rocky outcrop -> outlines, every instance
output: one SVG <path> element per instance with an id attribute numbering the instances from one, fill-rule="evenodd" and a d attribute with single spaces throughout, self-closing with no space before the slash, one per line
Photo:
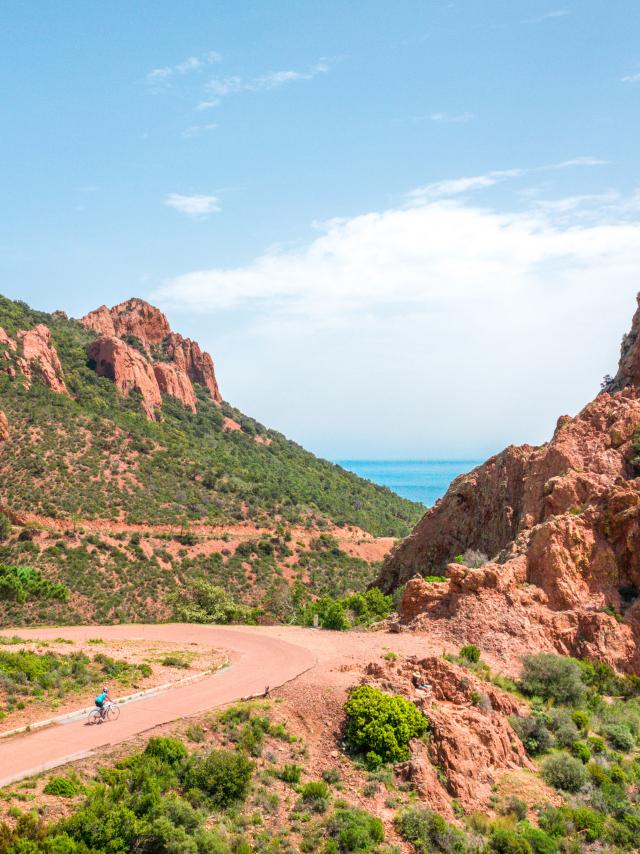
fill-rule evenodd
<path id="1" fill-rule="evenodd" d="M 116 337 L 104 337 L 96 340 L 90 344 L 87 352 L 90 360 L 99 376 L 106 377 L 114 381 L 116 387 L 121 394 L 128 396 L 133 389 L 141 394 L 143 408 L 147 416 L 152 419 L 156 417 L 156 410 L 163 404 L 160 391 L 153 368 L 139 352 Z"/>
<path id="2" fill-rule="evenodd" d="M 388 593 L 406 582 L 401 609 L 402 621 L 426 628 L 446 616 L 447 624 L 437 623 L 444 633 L 492 649 L 497 655 L 503 649 L 551 648 L 567 654 L 600 657 L 615 665 L 640 672 L 640 467 L 636 463 L 636 432 L 640 424 L 640 307 L 623 342 L 620 366 L 616 379 L 575 417 L 560 417 L 551 442 L 541 447 L 510 447 L 468 474 L 455 479 L 445 497 L 429 511 L 385 563 L 375 583 Z M 492 559 L 478 569 L 452 561 L 469 549 L 482 551 Z M 447 576 L 447 583 L 428 583 L 414 576 Z"/>
<path id="3" fill-rule="evenodd" d="M 7 418 L 4 412 L 0 411 L 0 442 L 6 442 L 10 437 L 9 423 Z"/>
<path id="4" fill-rule="evenodd" d="M 52 344 L 50 329 L 42 323 L 29 330 L 18 332 L 14 340 L 0 327 L 0 365 L 4 363 L 4 371 L 14 378 L 18 373 L 23 374 L 28 386 L 35 376 L 54 392 L 68 394 L 63 371 L 57 352 Z"/>
<path id="5" fill-rule="evenodd" d="M 171 395 L 195 412 L 197 399 L 192 384 L 196 383 L 207 389 L 212 400 L 218 404 L 222 401 L 211 356 L 202 350 L 196 342 L 171 331 L 167 318 L 160 310 L 141 299 L 132 299 L 117 305 L 110 309 L 103 305 L 80 320 L 85 326 L 98 334 L 101 339 L 121 339 L 127 346 L 135 346 L 152 367 L 160 392 Z"/>
<path id="6" fill-rule="evenodd" d="M 412 760 L 397 767 L 400 776 L 411 780 L 423 800 L 431 807 L 448 815 L 451 807 L 450 798 L 457 798 L 467 812 L 488 807 L 496 779 L 502 772 L 534 767 L 528 757 L 521 741 L 509 723 L 509 717 L 528 714 L 527 706 L 505 692 L 444 658 L 430 657 L 422 659 L 412 657 L 405 660 L 370 664 L 363 681 L 390 693 L 406 697 L 424 712 L 429 722 L 429 737 L 427 745 L 416 741 L 411 746 Z"/>
<path id="7" fill-rule="evenodd" d="M 181 401 L 188 408 L 195 413 L 197 408 L 197 401 L 193 386 L 187 375 L 179 368 L 174 364 L 161 362 L 154 365 L 153 370 L 159 389 L 162 394 L 167 394 Z"/>

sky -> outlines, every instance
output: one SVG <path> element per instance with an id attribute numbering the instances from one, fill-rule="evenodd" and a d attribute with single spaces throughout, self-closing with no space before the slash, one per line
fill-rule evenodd
<path id="1" fill-rule="evenodd" d="M 628 329 L 640 286 L 640 4 L 635 0 L 393 0 L 262 1 L 168 0 L 99 3 L 74 0 L 4 0 L 0 26 L 2 202 L 0 209 L 0 292 L 44 310 L 64 309 L 73 316 L 138 295 L 164 309 L 174 329 L 197 339 L 213 355 L 224 399 L 327 458 L 480 458 L 511 443 L 546 441 L 560 414 L 577 412 L 598 390 L 602 375 L 615 372 L 621 335 Z"/>

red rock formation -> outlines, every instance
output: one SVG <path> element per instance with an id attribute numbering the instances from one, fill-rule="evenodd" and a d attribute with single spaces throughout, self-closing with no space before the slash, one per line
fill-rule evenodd
<path id="1" fill-rule="evenodd" d="M 640 307 L 629 335 L 624 339 L 620 367 L 615 381 L 575 417 L 561 417 L 550 442 L 540 448 L 512 446 L 468 474 L 455 479 L 445 497 L 430 510 L 384 564 L 376 584 L 388 592 L 417 575 L 447 575 L 450 582 L 436 585 L 413 579 L 405 589 L 401 610 L 403 621 L 431 627 L 436 619 L 444 635 L 474 642 L 499 654 L 507 647 L 512 651 L 546 648 L 569 654 L 598 657 L 624 668 L 640 671 L 640 490 L 634 436 L 640 424 Z M 491 561 L 478 570 L 451 562 L 470 548 L 489 554 Z M 604 611 L 625 614 L 620 621 Z"/>
<path id="2" fill-rule="evenodd" d="M 143 408 L 148 417 L 152 419 L 156 417 L 156 409 L 162 406 L 160 390 L 152 366 L 138 351 L 124 343 L 121 339 L 114 337 L 104 337 L 96 340 L 89 345 L 88 356 L 95 364 L 97 374 L 113 380 L 119 392 L 126 396 L 134 389 L 140 393 L 143 403 Z"/>
<path id="3" fill-rule="evenodd" d="M 182 401 L 185 406 L 189 408 L 195 413 L 197 408 L 197 399 L 191 382 L 188 376 L 175 364 L 162 362 L 154 364 L 153 369 L 161 394 L 167 394 Z"/>
<path id="4" fill-rule="evenodd" d="M 0 442 L 7 441 L 10 437 L 9 423 L 7 418 L 4 412 L 0 411 Z"/>
<path id="5" fill-rule="evenodd" d="M 198 343 L 172 332 L 166 317 L 163 313 L 143 300 L 135 298 L 119 304 L 110 309 L 104 306 L 86 315 L 81 322 L 102 337 L 127 339 L 136 338 L 154 367 L 159 367 L 159 380 L 161 390 L 177 398 L 195 412 L 196 398 L 191 382 L 195 382 L 207 388 L 212 399 L 218 403 L 222 401 L 211 356 L 201 350 Z M 173 372 L 165 366 L 172 363 L 175 368 Z"/>
<path id="6" fill-rule="evenodd" d="M 30 330 L 17 332 L 16 340 L 9 337 L 4 329 L 0 328 L 0 359 L 5 365 L 5 372 L 14 378 L 20 372 L 29 384 L 36 374 L 52 391 L 59 393 L 67 393 L 62 367 L 57 353 L 51 342 L 51 332 L 47 326 L 40 324 Z"/>

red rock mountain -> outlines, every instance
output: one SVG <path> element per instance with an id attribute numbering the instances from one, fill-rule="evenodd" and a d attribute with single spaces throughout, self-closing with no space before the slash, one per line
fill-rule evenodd
<path id="1" fill-rule="evenodd" d="M 222 400 L 216 378 L 213 361 L 208 353 L 202 351 L 197 343 L 172 331 L 164 314 L 143 300 L 134 298 L 108 309 L 103 305 L 80 320 L 87 327 L 100 336 L 88 346 L 88 354 L 99 374 L 113 380 L 121 393 L 126 395 L 135 388 L 141 395 L 145 412 L 149 418 L 155 418 L 162 401 L 162 394 L 173 396 L 195 412 L 196 398 L 193 382 L 206 387 L 213 401 L 218 403 Z"/>
<path id="2" fill-rule="evenodd" d="M 28 385 L 36 374 L 52 391 L 66 394 L 67 390 L 61 365 L 56 351 L 51 342 L 51 332 L 47 326 L 40 324 L 27 331 L 19 331 L 14 339 L 10 338 L 4 329 L 0 328 L 0 365 L 4 364 L 4 370 L 11 376 L 15 376 L 18 371 L 23 375 Z"/>
<path id="3" fill-rule="evenodd" d="M 574 655 L 601 658 L 627 670 L 640 671 L 640 439 L 640 306 L 624 341 L 617 378 L 575 417 L 561 416 L 551 441 L 542 447 L 512 446 L 452 483 L 445 497 L 429 510 L 410 535 L 386 561 L 375 584 L 388 592 L 406 583 L 401 612 L 404 623 L 438 626 L 453 638 L 470 641 L 499 653 L 508 648 L 510 656 L 540 647 Z M 487 564 L 472 558 L 455 563 L 453 559 L 471 549 L 489 556 Z M 447 576 L 447 582 L 426 582 L 425 576 Z"/>

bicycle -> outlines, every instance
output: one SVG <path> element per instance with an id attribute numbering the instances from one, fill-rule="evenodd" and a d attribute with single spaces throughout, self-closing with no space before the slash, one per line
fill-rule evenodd
<path id="1" fill-rule="evenodd" d="M 88 724 L 91 725 L 102 723 L 106 721 L 113 721 L 117 720 L 120 714 L 120 707 L 115 703 L 110 703 L 103 709 L 98 708 L 92 709 L 88 716 Z"/>

